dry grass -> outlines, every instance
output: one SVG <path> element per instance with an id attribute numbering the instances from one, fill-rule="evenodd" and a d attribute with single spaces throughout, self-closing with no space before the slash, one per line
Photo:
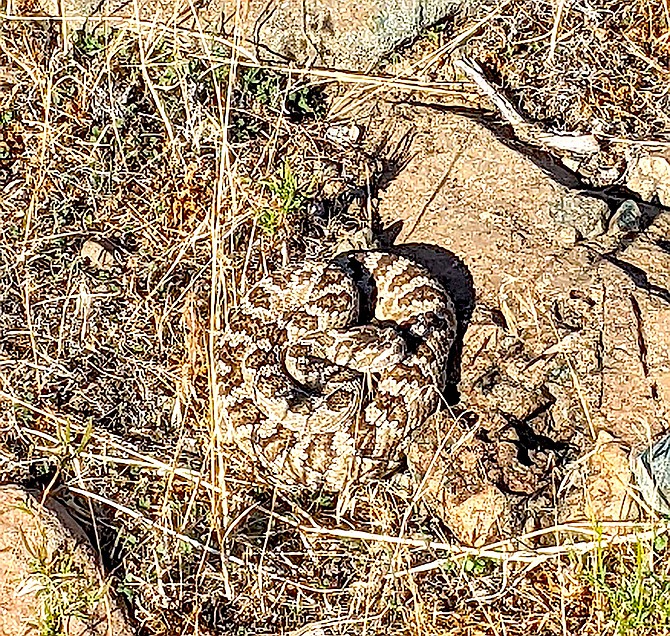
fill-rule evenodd
<path id="1" fill-rule="evenodd" d="M 670 75 L 670 14 L 667 3 L 662 0 L 622 3 L 607 0 L 555 2 L 540 0 L 513 1 L 490 20 L 468 44 L 469 51 L 498 81 L 530 119 L 558 132 L 596 133 L 606 138 L 624 138 L 642 140 L 659 139 L 667 141 L 670 128 L 668 79 Z M 478 10 L 487 11 L 485 2 Z"/>
<path id="2" fill-rule="evenodd" d="M 421 89 L 438 95 L 459 87 L 423 77 L 404 80 L 321 71 L 305 77 L 274 68 L 259 74 L 242 48 L 194 33 L 118 22 L 76 34 L 73 49 L 64 48 L 58 23 L 36 20 L 5 20 L 0 27 L 0 217 L 0 414 L 4 436 L 0 457 L 2 478 L 39 486 L 64 499 L 98 545 L 117 588 L 143 634 L 432 634 L 608 634 L 618 630 L 616 607 L 631 616 L 613 573 L 631 574 L 634 583 L 657 575 L 667 618 L 665 546 L 654 540 L 666 527 L 654 524 L 625 528 L 563 527 L 475 550 L 456 545 L 447 529 L 415 502 L 412 486 L 394 479 L 358 486 L 342 514 L 332 496 L 296 494 L 270 488 L 218 429 L 211 341 L 248 283 L 286 258 L 299 258 L 316 238 L 310 205 L 324 216 L 341 204 L 342 194 L 368 188 L 375 179 L 375 161 L 326 141 L 317 84 L 327 82 L 331 98 L 347 82 L 363 100 L 373 91 Z M 564 41 L 576 9 L 567 5 L 552 40 L 550 13 L 546 27 L 556 64 L 565 53 Z M 96 248 L 99 256 L 82 257 L 84 246 Z M 660 633 L 649 622 L 639 634 Z"/>

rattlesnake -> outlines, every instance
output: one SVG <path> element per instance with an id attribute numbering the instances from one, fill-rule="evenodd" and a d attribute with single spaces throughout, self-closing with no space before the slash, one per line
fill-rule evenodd
<path id="1" fill-rule="evenodd" d="M 380 475 L 398 463 L 408 434 L 437 408 L 446 381 L 447 359 L 456 331 L 455 309 L 448 293 L 425 268 L 397 254 L 380 250 L 357 250 L 329 260 L 306 261 L 275 272 L 256 283 L 232 312 L 217 344 L 217 372 L 221 413 L 231 437 L 244 452 L 262 465 L 273 479 L 284 484 L 340 491 L 353 481 Z"/>

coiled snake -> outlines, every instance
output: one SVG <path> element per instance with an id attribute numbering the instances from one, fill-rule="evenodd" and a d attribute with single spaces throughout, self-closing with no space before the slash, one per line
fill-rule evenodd
<path id="1" fill-rule="evenodd" d="M 328 261 L 308 261 L 279 270 L 255 284 L 229 316 L 228 325 L 219 338 L 216 352 L 220 406 L 227 429 L 238 447 L 263 466 L 271 478 L 283 484 L 340 491 L 354 480 L 376 477 L 394 467 L 402 457 L 402 445 L 412 431 L 437 409 L 446 381 L 447 358 L 456 333 L 456 318 L 453 303 L 445 289 L 424 267 L 404 257 L 382 250 L 363 250 L 346 253 Z"/>

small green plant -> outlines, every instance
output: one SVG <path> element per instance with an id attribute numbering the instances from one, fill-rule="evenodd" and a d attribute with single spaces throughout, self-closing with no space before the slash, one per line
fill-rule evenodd
<path id="1" fill-rule="evenodd" d="M 93 422 L 90 418 L 87 423 L 86 427 L 80 436 L 73 433 L 69 419 L 64 425 L 58 424 L 56 430 L 56 435 L 60 445 L 53 450 L 53 454 L 61 459 L 61 462 L 66 462 L 81 454 L 89 442 L 93 433 Z"/>
<path id="2" fill-rule="evenodd" d="M 12 109 L 8 109 L 0 112 L 0 126 L 5 126 L 12 122 L 15 118 L 15 113 Z"/>
<path id="3" fill-rule="evenodd" d="M 251 68 L 244 72 L 241 78 L 241 85 L 243 97 L 246 94 L 262 104 L 272 105 L 276 104 L 281 87 L 281 77 L 278 73 L 259 68 Z"/>
<path id="4" fill-rule="evenodd" d="M 306 84 L 289 87 L 289 78 L 285 74 L 281 74 L 275 71 L 259 68 L 251 68 L 242 75 L 240 82 L 242 94 L 242 103 L 246 96 L 261 104 L 274 108 L 282 106 L 286 115 L 293 121 L 299 121 L 307 117 L 318 118 L 325 114 L 325 100 L 323 92 L 320 88 Z M 284 104 L 279 103 L 285 94 Z"/>
<path id="5" fill-rule="evenodd" d="M 83 621 L 90 620 L 102 596 L 103 590 L 97 586 L 92 586 L 84 574 L 78 570 L 70 553 L 56 555 L 50 560 L 34 561 L 31 573 L 31 583 L 39 602 L 39 614 L 36 622 L 39 636 L 59 636 L 64 635 L 69 618 L 77 618 Z"/>
<path id="6" fill-rule="evenodd" d="M 289 162 L 285 161 L 277 174 L 264 182 L 272 196 L 272 203 L 262 208 L 257 218 L 259 226 L 269 235 L 273 235 L 286 217 L 300 210 L 307 200 L 311 197 L 314 184 L 312 182 L 307 188 L 300 188 L 297 179 L 290 166 Z"/>
<path id="7" fill-rule="evenodd" d="M 89 140 L 93 143 L 97 142 L 99 140 L 102 133 L 102 128 L 101 130 L 100 126 L 94 124 L 91 129 L 89 137 Z"/>
<path id="8" fill-rule="evenodd" d="M 446 29 L 446 22 L 441 22 L 427 28 L 424 32 L 423 35 L 427 40 L 436 45 L 440 43 L 441 38 Z"/>
<path id="9" fill-rule="evenodd" d="M 126 574 L 125 578 L 117 584 L 115 589 L 117 593 L 125 597 L 129 603 L 132 603 L 135 598 L 137 594 L 137 584 L 134 579 L 131 575 Z"/>
<path id="10" fill-rule="evenodd" d="M 474 555 L 468 555 L 461 559 L 456 560 L 449 558 L 443 561 L 440 566 L 441 571 L 446 575 L 453 576 L 461 576 L 462 573 L 468 574 L 469 576 L 476 577 L 488 575 L 495 569 L 495 563 L 490 559 Z"/>
<path id="11" fill-rule="evenodd" d="M 107 43 L 104 35 L 100 35 L 96 31 L 88 32 L 83 29 L 81 29 L 76 32 L 74 40 L 74 45 L 79 52 L 89 56 L 95 55 L 100 52 L 103 51 Z"/>
<path id="12" fill-rule="evenodd" d="M 97 607 L 105 592 L 105 587 L 97 584 L 78 562 L 73 553 L 67 549 L 49 550 L 44 528 L 40 526 L 40 536 L 35 543 L 30 542 L 23 536 L 23 543 L 30 557 L 28 576 L 18 594 L 34 594 L 38 602 L 37 615 L 34 620 L 34 626 L 40 636 L 65 636 L 69 621 L 74 618 L 84 621 L 89 621 L 94 617 Z M 36 516 L 35 512 L 27 506 L 19 508 L 29 515 Z"/>
<path id="13" fill-rule="evenodd" d="M 490 573 L 492 566 L 491 560 L 483 557 L 473 556 L 467 556 L 463 564 L 463 571 L 472 576 L 478 577 Z"/>
<path id="14" fill-rule="evenodd" d="M 237 142 L 245 142 L 255 138 L 259 135 L 263 128 L 262 122 L 257 118 L 246 113 L 234 112 L 231 121 L 231 131 L 232 139 Z"/>
<path id="15" fill-rule="evenodd" d="M 325 100 L 322 91 L 312 86 L 304 85 L 288 93 L 286 100 L 286 109 L 290 117 L 295 120 L 300 120 L 306 117 L 319 118 L 325 114 Z"/>
<path id="16" fill-rule="evenodd" d="M 650 636 L 658 634 L 666 634 L 670 632 L 670 565 L 667 552 L 667 537 L 661 536 L 651 542 L 638 540 L 630 549 L 628 554 L 620 552 L 608 552 L 599 545 L 592 557 L 591 568 L 585 579 L 600 598 L 605 601 L 611 625 L 616 636 Z"/>

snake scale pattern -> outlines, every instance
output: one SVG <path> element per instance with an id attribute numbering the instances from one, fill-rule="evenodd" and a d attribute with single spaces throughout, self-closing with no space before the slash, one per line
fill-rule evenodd
<path id="1" fill-rule="evenodd" d="M 408 434 L 437 409 L 446 382 L 447 360 L 456 332 L 456 318 L 452 299 L 439 282 L 422 266 L 402 256 L 381 250 L 358 250 L 324 261 L 307 261 L 280 270 L 260 280 L 231 312 L 217 344 L 217 371 L 221 411 L 228 434 L 241 449 L 263 467 L 270 478 L 282 484 L 338 492 L 354 481 L 382 475 L 399 463 Z"/>

